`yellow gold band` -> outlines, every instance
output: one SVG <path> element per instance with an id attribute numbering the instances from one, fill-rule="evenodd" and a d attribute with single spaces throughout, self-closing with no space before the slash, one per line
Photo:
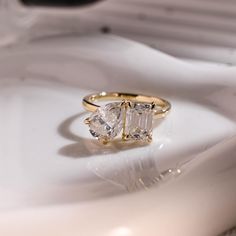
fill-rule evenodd
<path id="1" fill-rule="evenodd" d="M 160 118 L 165 117 L 168 112 L 169 112 L 171 108 L 171 104 L 166 100 L 159 97 L 157 97 L 142 95 L 129 93 L 109 92 L 100 92 L 102 93 L 92 94 L 88 95 L 83 98 L 83 106 L 84 106 L 86 110 L 93 112 L 97 110 L 100 106 L 94 103 L 94 102 L 99 101 L 109 100 L 113 100 L 130 101 L 144 103 L 152 103 L 156 107 L 154 110 L 154 117 L 156 118 Z"/>

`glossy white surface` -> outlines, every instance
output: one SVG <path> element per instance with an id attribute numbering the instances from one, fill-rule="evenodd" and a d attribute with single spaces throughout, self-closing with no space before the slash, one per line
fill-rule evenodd
<path id="1" fill-rule="evenodd" d="M 217 1 L 209 0 L 200 1 L 196 0 L 112 0 L 102 1 L 97 4 L 88 7 L 72 9 L 22 9 L 15 3 L 19 0 L 6 1 L 8 3 L 3 5 L 8 11 L 3 12 L 4 20 L 7 24 L 0 25 L 0 35 L 7 28 L 10 37 L 9 41 L 16 39 L 21 41 L 30 38 L 41 37 L 47 35 L 55 35 L 68 33 L 85 35 L 83 34 L 94 32 L 109 32 L 127 38 L 144 43 L 164 52 L 179 58 L 186 58 L 232 64 L 236 65 L 236 26 L 235 22 L 236 12 L 235 2 L 232 0 Z M 0 43 L 6 41 L 5 37 L 0 37 Z"/>
<path id="2" fill-rule="evenodd" d="M 236 84 L 235 78 L 236 71 L 235 67 L 205 67 L 201 64 L 195 64 L 184 62 L 137 43 L 112 36 L 93 36 L 89 37 L 65 37 L 34 41 L 30 44 L 2 50 L 0 57 L 0 107 L 1 111 L 0 124 L 0 177 L 0 235 L 41 235 L 128 236 L 185 235 L 202 236 L 217 235 L 235 223 L 236 217 L 236 168 L 235 150 L 236 116 L 235 108 Z M 159 95 L 171 101 L 173 108 L 169 116 L 158 125 L 154 132 L 154 142 L 149 146 L 123 146 L 116 144 L 106 147 L 101 146 L 89 136 L 87 128 L 81 122 L 85 114 L 81 105 L 81 98 L 90 91 L 113 90 Z M 155 177 L 158 183 L 152 183 Z"/>

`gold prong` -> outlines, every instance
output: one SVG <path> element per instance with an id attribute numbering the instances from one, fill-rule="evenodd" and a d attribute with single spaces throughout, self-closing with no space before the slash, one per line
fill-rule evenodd
<path id="1" fill-rule="evenodd" d="M 129 137 L 126 133 L 126 121 L 127 111 L 129 107 L 130 109 L 131 105 L 130 101 L 124 100 L 123 100 L 121 104 L 121 106 L 125 107 L 124 108 L 124 112 L 123 123 L 122 138 L 122 141 L 126 141 Z"/>
<path id="2" fill-rule="evenodd" d="M 131 108 L 129 107 L 131 107 L 131 102 L 129 101 L 127 101 L 127 107 Z"/>
<path id="3" fill-rule="evenodd" d="M 108 144 L 108 140 L 103 140 L 102 143 L 103 145 L 107 145 Z"/>
<path id="4" fill-rule="evenodd" d="M 126 100 L 124 100 L 121 102 L 121 106 L 124 106 L 126 108 L 131 107 L 131 102 Z"/>
<path id="5" fill-rule="evenodd" d="M 150 143 L 152 142 L 152 136 L 150 134 L 147 138 L 147 142 Z"/>
<path id="6" fill-rule="evenodd" d="M 90 119 L 88 118 L 87 117 L 84 121 L 85 124 L 88 125 L 90 124 Z"/>
<path id="7" fill-rule="evenodd" d="M 126 102 L 127 101 L 123 100 L 121 102 L 121 106 L 124 106 Z"/>
<path id="8" fill-rule="evenodd" d="M 109 140 L 105 138 L 98 138 L 98 140 L 101 144 L 105 145 L 109 143 Z"/>
<path id="9" fill-rule="evenodd" d="M 124 134 L 123 132 L 122 137 L 122 141 L 127 141 L 129 139 L 129 135 L 128 134 Z"/>
<path id="10" fill-rule="evenodd" d="M 151 104 L 151 108 L 153 111 L 156 106 L 155 102 L 152 102 Z"/>

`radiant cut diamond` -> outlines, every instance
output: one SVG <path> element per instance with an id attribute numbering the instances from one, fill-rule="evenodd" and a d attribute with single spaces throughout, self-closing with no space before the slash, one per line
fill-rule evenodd
<path id="1" fill-rule="evenodd" d="M 152 129 L 153 117 L 154 113 L 152 108 L 152 104 L 142 103 L 131 103 L 127 110 L 126 116 L 125 129 L 125 133 L 129 138 L 137 140 L 141 140 L 146 141 L 151 140 L 152 134 Z"/>
<path id="2" fill-rule="evenodd" d="M 121 132 L 123 125 L 123 120 L 124 110 L 120 103 L 116 102 L 114 103 L 110 103 L 102 107 L 98 108 L 96 112 L 95 112 L 90 116 L 89 121 L 90 132 L 94 137 L 103 139 L 107 140 L 111 140 Z"/>

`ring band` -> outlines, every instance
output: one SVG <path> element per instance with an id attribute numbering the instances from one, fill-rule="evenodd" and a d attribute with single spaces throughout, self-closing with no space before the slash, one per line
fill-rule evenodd
<path id="1" fill-rule="evenodd" d="M 85 119 L 85 123 L 89 125 L 91 134 L 100 141 L 105 144 L 114 139 L 123 129 L 122 136 L 122 140 L 130 140 L 128 139 L 146 141 L 150 142 L 152 139 L 152 122 L 153 118 L 162 118 L 167 115 L 171 108 L 171 104 L 166 100 L 159 97 L 149 96 L 131 93 L 109 92 L 100 92 L 102 93 L 91 94 L 84 97 L 82 102 L 84 107 L 87 111 L 93 112 L 89 118 Z M 109 103 L 104 106 L 101 106 L 95 103 L 101 101 L 107 101 L 116 100 L 116 102 Z"/>
<path id="2" fill-rule="evenodd" d="M 165 117 L 171 108 L 171 104 L 166 100 L 163 99 L 159 97 L 148 96 L 129 93 L 109 92 L 100 92 L 102 93 L 92 94 L 88 95 L 83 98 L 83 105 L 87 111 L 94 112 L 100 107 L 100 106 L 94 103 L 94 102 L 98 101 L 111 100 L 119 100 L 146 103 L 154 103 L 157 107 L 161 108 L 156 110 L 154 114 L 155 118 L 160 118 Z"/>

